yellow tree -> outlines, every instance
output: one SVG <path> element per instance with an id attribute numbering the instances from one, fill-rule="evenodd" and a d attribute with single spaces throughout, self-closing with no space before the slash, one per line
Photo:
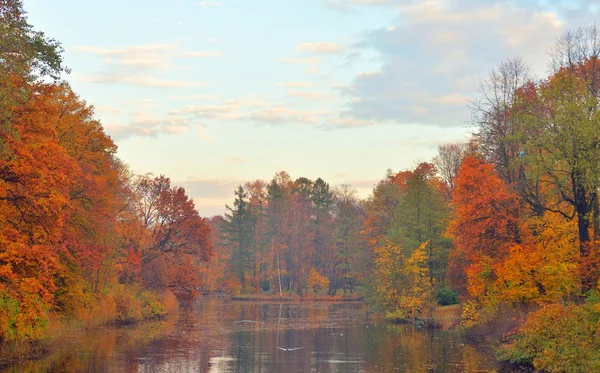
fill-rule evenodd
<path id="1" fill-rule="evenodd" d="M 399 321 L 430 318 L 434 304 L 433 285 L 429 275 L 427 242 L 423 243 L 413 253 L 408 253 L 400 246 L 388 241 L 375 248 L 373 280 L 373 286 L 378 300 L 386 309 L 388 318 Z"/>

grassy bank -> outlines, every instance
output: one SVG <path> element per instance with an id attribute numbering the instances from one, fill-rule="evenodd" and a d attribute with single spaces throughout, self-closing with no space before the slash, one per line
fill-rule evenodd
<path id="1" fill-rule="evenodd" d="M 438 326 L 443 329 L 449 329 L 456 328 L 460 324 L 461 318 L 462 306 L 459 304 L 453 304 L 455 305 L 440 306 L 436 307 L 432 315 L 433 321 Z"/>
<path id="2" fill-rule="evenodd" d="M 280 296 L 279 294 L 261 294 L 243 294 L 230 296 L 233 301 L 248 301 L 271 302 L 338 302 L 364 301 L 364 297 L 360 295 L 345 296 L 341 295 L 336 295 L 332 296 L 326 295 L 308 295 L 300 296 L 296 294 L 285 293 Z"/>
<path id="3" fill-rule="evenodd" d="M 41 328 L 41 337 L 36 339 L 15 338 L 5 340 L 0 343 L 0 367 L 13 362 L 20 362 L 38 358 L 61 345 L 67 340 L 90 330 L 103 327 L 116 327 L 124 325 L 129 325 L 145 321 L 160 319 L 177 310 L 178 304 L 173 294 L 169 291 L 160 293 L 141 290 L 137 288 L 119 285 L 104 289 L 96 294 L 90 294 L 68 314 L 47 311 L 45 320 L 35 327 Z M 13 316 L 18 321 L 19 313 Z M 9 328 L 11 323 L 7 323 Z"/>

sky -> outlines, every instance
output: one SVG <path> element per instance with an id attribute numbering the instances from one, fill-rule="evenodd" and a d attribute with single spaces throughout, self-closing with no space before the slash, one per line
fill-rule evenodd
<path id="1" fill-rule="evenodd" d="M 138 174 L 153 173 L 170 177 L 173 184 L 185 187 L 203 217 L 221 214 L 232 200 L 235 186 L 256 179 L 270 180 L 276 172 L 285 170 L 293 177 L 322 178 L 333 186 L 347 183 L 357 189 L 359 196 L 366 197 L 388 170 L 405 170 L 434 157 L 440 144 L 465 141 L 470 135 L 468 102 L 477 99 L 480 84 L 500 62 L 521 57 L 541 79 L 548 70 L 548 51 L 564 31 L 593 23 L 600 13 L 596 0 L 555 1 L 549 0 L 221 0 L 210 1 L 172 0 L 168 2 L 155 0 L 23 0 L 32 25 L 63 44 L 66 64 L 72 71 L 66 78 L 82 99 L 95 107 L 96 116 L 119 147 L 118 156 Z"/>

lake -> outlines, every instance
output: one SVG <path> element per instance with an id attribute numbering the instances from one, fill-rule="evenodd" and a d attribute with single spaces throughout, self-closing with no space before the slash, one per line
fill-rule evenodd
<path id="1" fill-rule="evenodd" d="M 177 372 L 223 373 L 228 372 L 343 372 L 347 373 L 428 372 L 495 372 L 497 368 L 490 350 L 463 342 L 455 333 L 441 330 L 428 330 L 411 325 L 390 325 L 376 315 L 370 314 L 362 303 L 271 303 L 237 302 L 226 299 L 204 298 L 192 307 L 185 308 L 165 320 L 118 328 L 106 328 L 70 336 L 42 359 L 8 367 L 4 372 L 136 372 L 140 373 Z"/>

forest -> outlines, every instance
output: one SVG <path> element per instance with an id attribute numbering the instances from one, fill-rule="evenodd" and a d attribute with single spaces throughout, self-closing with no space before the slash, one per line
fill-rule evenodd
<path id="1" fill-rule="evenodd" d="M 349 185 L 333 186 L 321 178 L 294 177 L 281 170 L 270 180 L 252 180 L 236 188 L 225 216 L 201 217 L 191 197 L 165 175 L 135 175 L 117 155 L 117 147 L 94 114 L 94 108 L 76 94 L 65 79 L 69 71 L 63 60 L 61 44 L 30 26 L 20 0 L 0 0 L 0 343 L 4 354 L 27 345 L 29 354 L 41 349 L 49 326 L 60 320 L 76 320 L 86 327 L 127 324 L 162 317 L 180 304 L 193 302 L 203 295 L 218 293 L 260 299 L 365 300 L 392 322 L 417 322 L 434 327 L 436 309 L 460 303 L 461 314 L 458 328 L 472 335 L 496 335 L 497 357 L 508 364 L 523 364 L 551 372 L 600 370 L 600 200 L 600 30 L 590 25 L 566 32 L 549 54 L 550 73 L 542 78 L 535 77 L 525 63 L 517 58 L 500 63 L 481 84 L 480 95 L 470 104 L 472 136 L 467 142 L 440 145 L 436 157 L 401 171 L 388 170 L 365 200 Z"/>

